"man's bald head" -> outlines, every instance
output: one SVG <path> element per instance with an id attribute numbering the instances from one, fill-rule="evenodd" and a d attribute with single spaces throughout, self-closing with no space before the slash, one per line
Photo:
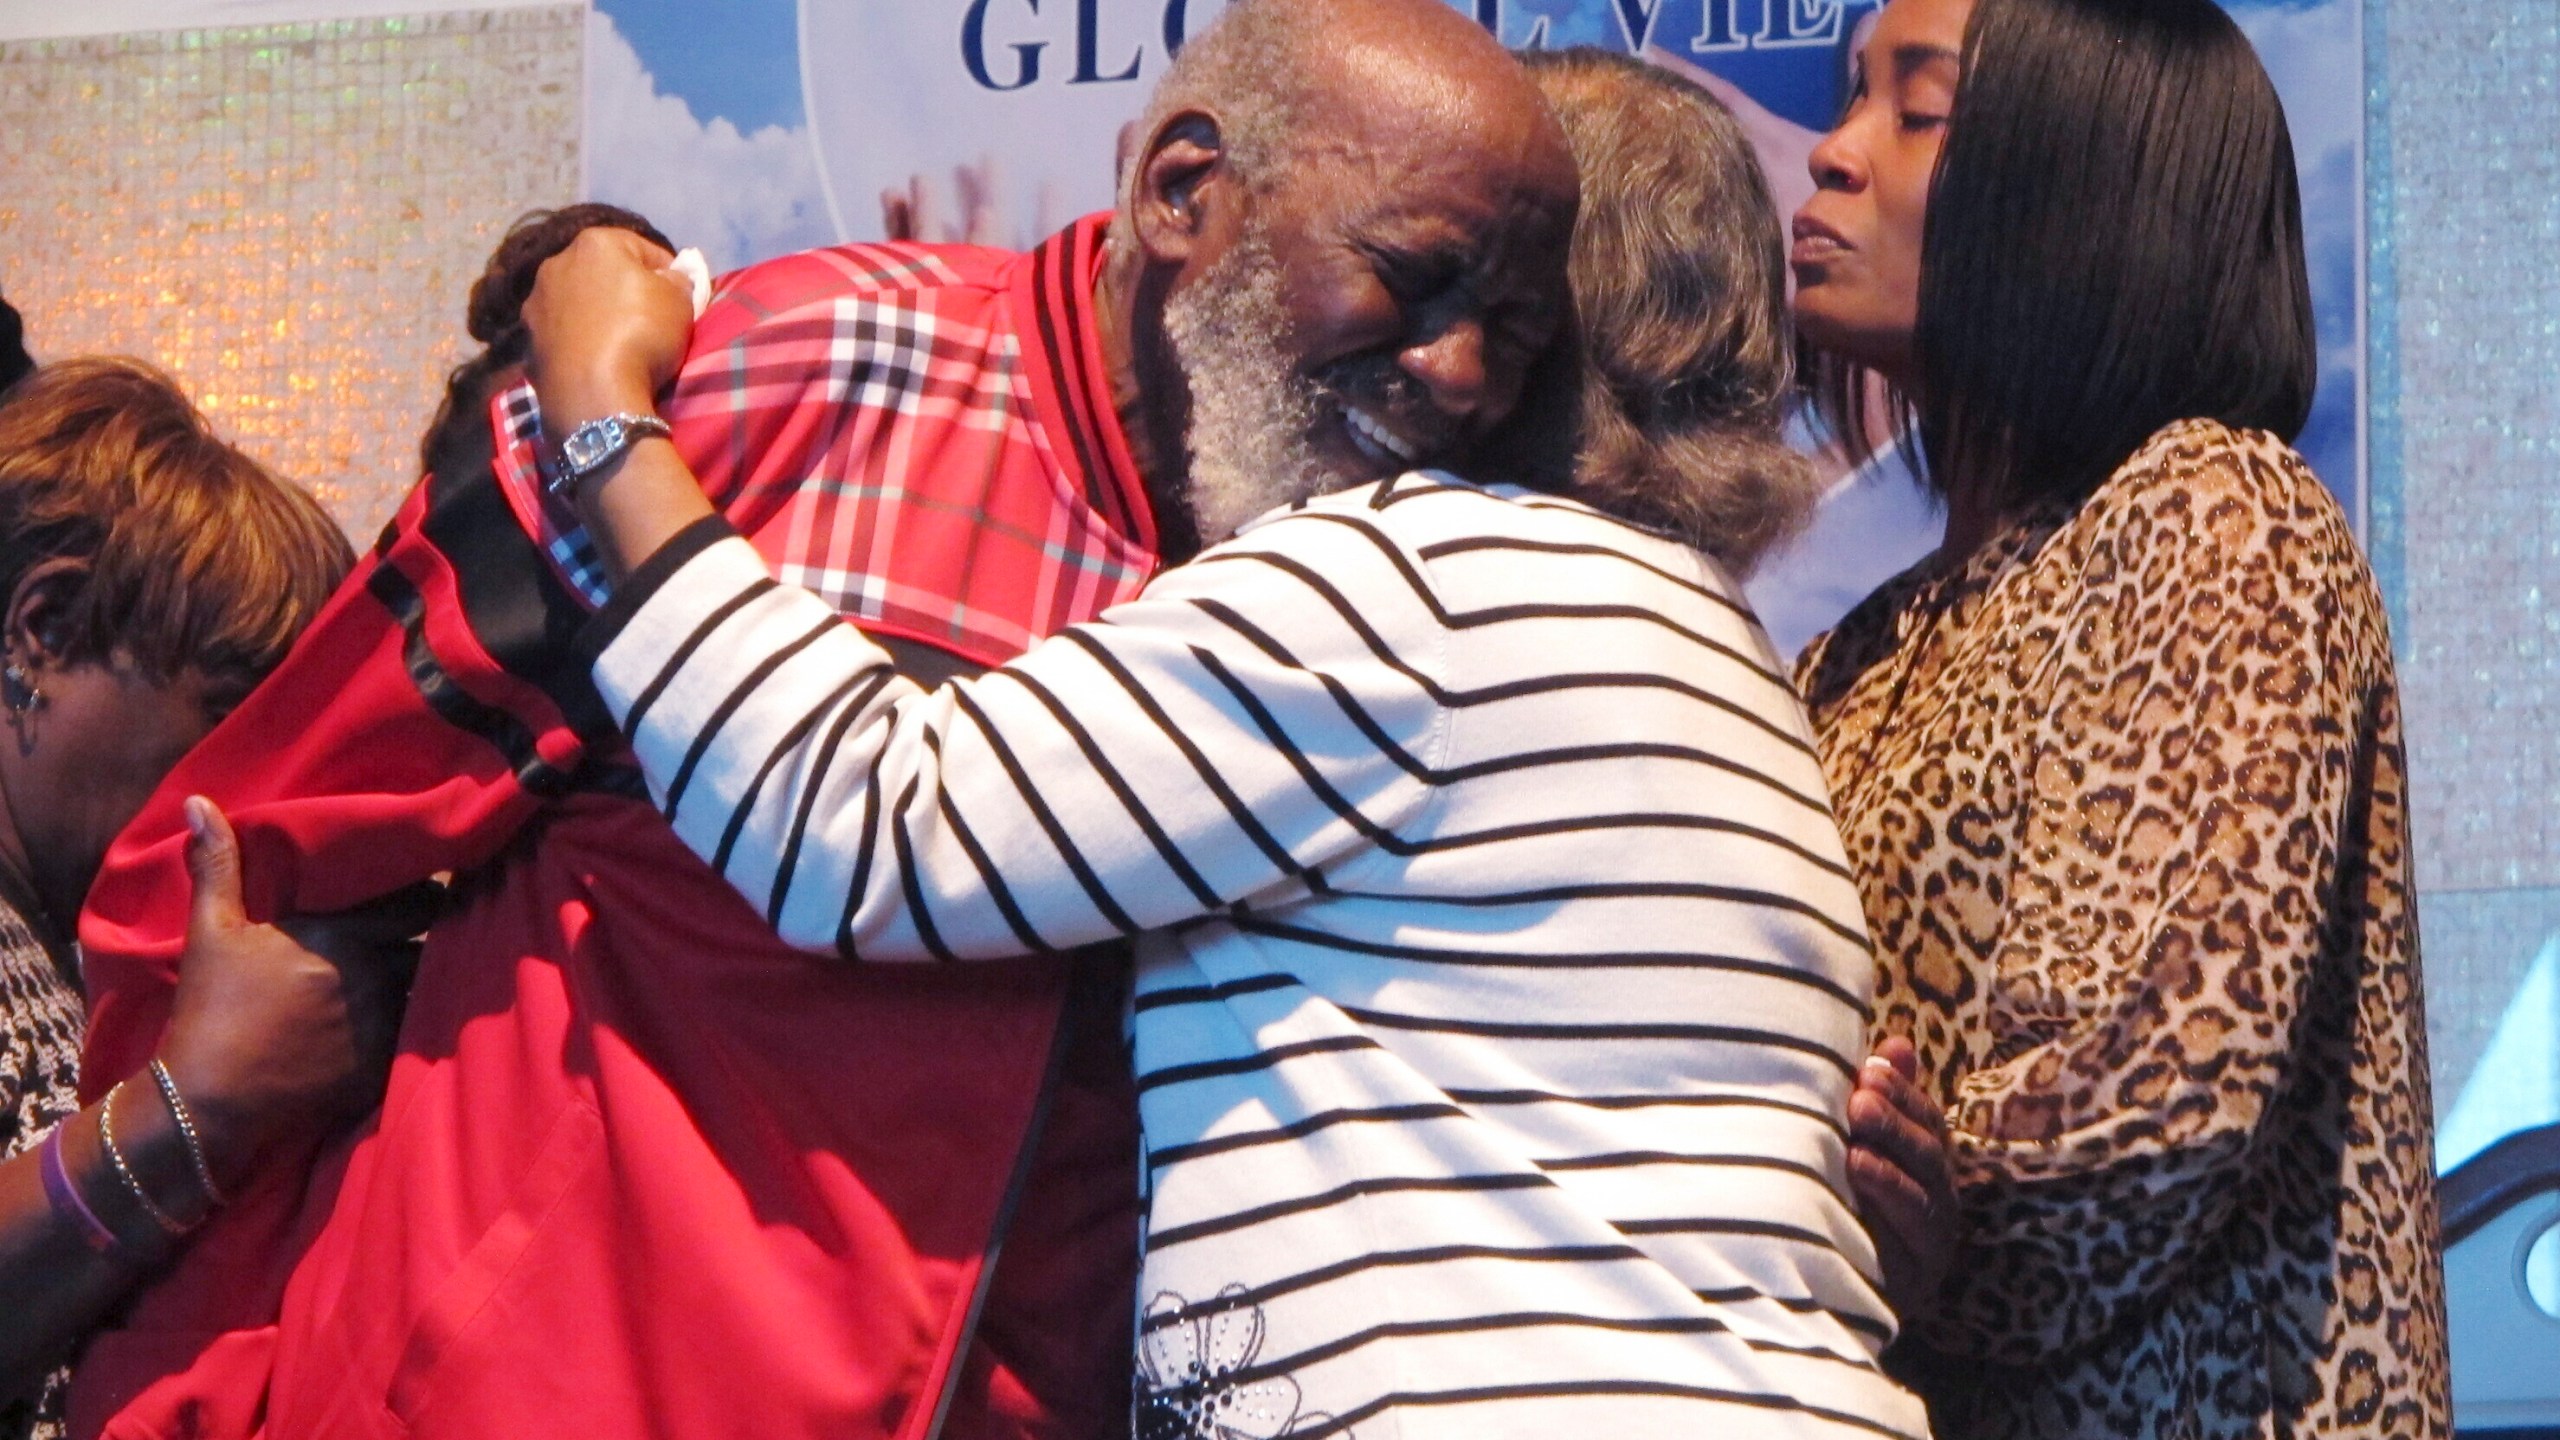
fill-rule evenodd
<path id="1" fill-rule="evenodd" d="M 1124 185 L 1102 297 L 1118 397 L 1174 556 L 1274 504 L 1427 466 L 1457 464 L 1517 403 L 1529 367 L 1559 330 L 1566 302 L 1563 259 L 1577 193 L 1571 151 L 1531 78 L 1490 36 L 1437 0 L 1240 0 L 1184 50 L 1154 95 Z"/>
<path id="2" fill-rule="evenodd" d="M 1255 186 L 1267 185 L 1296 161 L 1326 148 L 1344 108 L 1436 111 L 1439 121 L 1464 126 L 1474 110 L 1508 110 L 1536 125 L 1545 106 L 1534 83 L 1489 34 L 1438 0 L 1238 0 L 1211 27 L 1185 45 L 1152 96 L 1138 133 L 1150 137 L 1171 117 L 1191 111 L 1216 117 L 1231 164 Z"/>

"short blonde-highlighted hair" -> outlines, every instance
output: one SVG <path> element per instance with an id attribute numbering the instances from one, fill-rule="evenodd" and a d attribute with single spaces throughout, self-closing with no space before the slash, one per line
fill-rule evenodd
<path id="1" fill-rule="evenodd" d="M 85 562 L 89 570 L 53 643 L 68 663 L 121 661 L 162 683 L 190 669 L 244 690 L 278 664 L 354 563 L 345 534 L 308 494 L 280 479 L 218 436 L 170 378 L 137 360 L 82 357 L 45 365 L 0 403 L 0 597 L 11 595 L 31 567 L 61 557 Z"/>

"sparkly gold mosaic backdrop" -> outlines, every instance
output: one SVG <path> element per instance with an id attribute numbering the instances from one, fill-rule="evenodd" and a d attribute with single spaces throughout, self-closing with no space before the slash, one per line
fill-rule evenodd
<path id="1" fill-rule="evenodd" d="M 499 233 L 522 210 L 571 201 L 577 189 L 583 9 L 581 5 L 0 44 L 0 289 L 26 316 L 30 347 L 40 359 L 87 352 L 133 353 L 171 369 L 227 436 L 317 493 L 358 537 L 369 537 L 415 478 L 415 442 L 447 368 L 464 354 L 463 297 Z"/>

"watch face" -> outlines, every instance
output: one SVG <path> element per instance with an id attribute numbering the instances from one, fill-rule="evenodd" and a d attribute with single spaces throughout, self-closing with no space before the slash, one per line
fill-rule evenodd
<path id="1" fill-rule="evenodd" d="M 618 418 L 606 418 L 578 427 L 562 442 L 562 459 L 572 474 L 581 473 L 598 465 L 622 448 L 625 443 L 624 426 Z"/>

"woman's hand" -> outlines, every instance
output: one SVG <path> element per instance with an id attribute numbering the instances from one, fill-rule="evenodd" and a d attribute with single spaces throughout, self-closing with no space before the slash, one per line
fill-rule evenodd
<path id="1" fill-rule="evenodd" d="M 1933 1307 L 1959 1239 L 1949 1171 L 1944 1111 L 1917 1087 L 1917 1052 L 1905 1036 L 1887 1036 L 1863 1067 L 1847 1107 L 1850 1138 L 1849 1178 L 1884 1271 L 1886 1297 L 1906 1323 Z"/>
<path id="2" fill-rule="evenodd" d="M 683 360 L 692 327 L 691 282 L 665 269 L 674 257 L 645 239 L 615 227 L 583 230 L 569 246 L 543 263 L 521 313 L 532 341 L 526 368 L 541 407 L 544 429 L 556 441 L 590 420 L 621 413 L 655 414 L 657 393 L 672 379 Z M 713 511 L 676 449 L 663 438 L 645 437 L 578 483 L 573 494 L 581 519 L 614 581 L 618 584 L 669 539 Z"/>
<path id="3" fill-rule="evenodd" d="M 643 237 L 615 227 L 598 226 L 582 231 L 568 246 L 543 263 L 520 314 L 532 340 L 526 368 L 542 408 L 546 432 L 563 437 L 584 422 L 617 413 L 655 413 L 655 396 L 673 379 L 684 357 L 693 325 L 691 283 L 667 270 L 675 257 Z"/>
<path id="4" fill-rule="evenodd" d="M 419 947 L 415 939 L 432 920 L 439 892 L 432 886 L 413 887 L 353 911 L 273 925 L 250 923 L 244 913 L 237 837 L 217 807 L 198 796 L 186 802 L 191 832 L 187 858 L 194 889 L 186 949 L 169 1028 L 159 1054 L 198 1122 L 209 1161 L 226 1191 L 234 1191 L 273 1151 L 296 1152 L 379 1104 Z"/>

